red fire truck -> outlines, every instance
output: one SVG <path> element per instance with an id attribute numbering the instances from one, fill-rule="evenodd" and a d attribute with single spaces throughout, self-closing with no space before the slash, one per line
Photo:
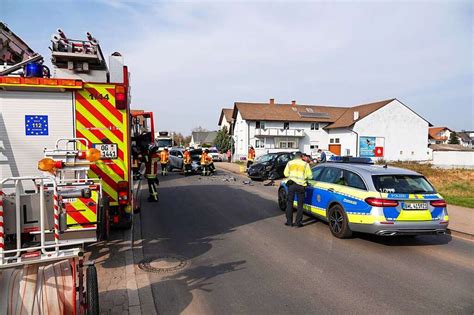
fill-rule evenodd
<path id="1" fill-rule="evenodd" d="M 131 165 L 130 108 L 130 89 L 128 69 L 119 53 L 112 53 L 107 64 L 98 41 L 88 32 L 85 40 L 76 40 L 69 38 L 59 29 L 53 34 L 51 42 L 52 66 L 51 70 L 43 64 L 43 58 L 37 54 L 1 23 L 0 35 L 8 39 L 9 44 L 0 48 L 0 58 L 7 56 L 0 68 L 0 131 L 2 135 L 0 142 L 0 172 L 3 177 L 31 176 L 38 173 L 37 163 L 43 156 L 43 148 L 54 148 L 57 138 L 75 138 L 88 140 L 76 143 L 73 150 L 87 150 L 86 146 L 98 149 L 101 153 L 101 160 L 90 167 L 88 178 L 101 178 L 103 194 L 110 202 L 109 216 L 111 225 L 127 228 L 131 226 L 133 209 Z M 85 215 L 79 210 L 68 216 L 68 223 L 80 226 L 89 226 L 98 220 L 95 215 Z M 22 186 L 23 191 L 32 190 L 25 182 Z"/>

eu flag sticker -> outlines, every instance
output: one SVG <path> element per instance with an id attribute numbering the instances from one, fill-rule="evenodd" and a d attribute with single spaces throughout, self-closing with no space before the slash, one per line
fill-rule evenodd
<path id="1" fill-rule="evenodd" d="M 48 116 L 46 115 L 25 115 L 25 132 L 27 136 L 47 136 L 49 128 L 48 127 Z"/>

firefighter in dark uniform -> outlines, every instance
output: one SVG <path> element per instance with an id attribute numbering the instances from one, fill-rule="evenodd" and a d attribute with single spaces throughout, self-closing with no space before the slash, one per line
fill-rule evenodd
<path id="1" fill-rule="evenodd" d="M 150 196 L 148 197 L 148 201 L 153 202 L 159 201 L 158 200 L 157 185 L 159 185 L 159 181 L 157 175 L 158 167 L 158 163 L 160 160 L 160 156 L 157 151 L 157 146 L 152 146 L 148 149 L 148 153 L 146 156 L 146 175 L 145 175 L 147 179 Z"/>

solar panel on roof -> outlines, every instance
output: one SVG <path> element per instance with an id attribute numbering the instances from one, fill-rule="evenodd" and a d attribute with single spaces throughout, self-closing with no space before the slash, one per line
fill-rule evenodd
<path id="1" fill-rule="evenodd" d="M 300 117 L 305 118 L 328 118 L 330 117 L 328 113 L 318 112 L 299 112 Z"/>

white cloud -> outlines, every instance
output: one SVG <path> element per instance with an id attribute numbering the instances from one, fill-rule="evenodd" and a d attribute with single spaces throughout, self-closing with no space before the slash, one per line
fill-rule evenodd
<path id="1" fill-rule="evenodd" d="M 472 61 L 472 8 L 468 2 L 419 2 L 385 3 L 363 2 L 356 3 L 338 2 L 188 2 L 147 4 L 141 1 L 115 1 L 108 3 L 120 10 L 131 11 L 129 32 L 134 35 L 123 51 L 132 73 L 134 106 L 155 110 L 158 129 L 170 129 L 189 132 L 191 128 L 200 125 L 211 129 L 216 127 L 221 107 L 229 107 L 236 101 L 265 101 L 271 96 L 282 102 L 296 101 L 317 104 L 349 105 L 388 98 L 397 97 L 434 123 L 448 125 L 453 129 L 474 128 L 472 89 L 457 80 L 473 76 Z M 461 111 L 471 114 L 453 117 L 449 102 L 453 92 L 437 88 L 444 85 L 451 86 L 460 93 L 453 100 Z"/>

